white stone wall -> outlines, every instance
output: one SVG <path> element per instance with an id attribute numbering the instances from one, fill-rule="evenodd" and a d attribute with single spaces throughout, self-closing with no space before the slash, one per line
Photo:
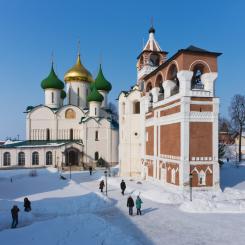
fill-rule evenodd
<path id="1" fill-rule="evenodd" d="M 95 152 L 99 152 L 99 158 L 101 157 L 110 164 L 117 164 L 118 162 L 118 131 L 116 128 L 115 130 L 111 128 L 110 122 L 107 121 L 109 120 L 103 119 L 98 121 L 94 119 L 90 119 L 84 124 L 83 125 L 83 130 L 85 135 L 84 146 L 84 162 L 89 164 L 95 162 Z M 95 132 L 98 131 L 98 140 L 95 139 Z"/>
<path id="2" fill-rule="evenodd" d="M 62 102 L 61 95 L 61 90 L 57 89 L 45 89 L 45 105 L 51 108 L 59 108 Z"/>
<path id="3" fill-rule="evenodd" d="M 52 162 L 53 162 L 52 166 L 58 165 L 62 158 L 62 154 L 60 149 L 57 149 L 53 147 L 19 147 L 17 148 L 5 148 L 7 149 L 0 148 L 0 168 L 17 167 L 19 167 L 18 162 L 18 156 L 19 152 L 24 152 L 25 156 L 25 165 L 20 167 L 32 168 L 48 166 L 46 164 L 46 153 L 50 151 L 52 152 Z M 5 152 L 9 152 L 11 156 L 11 165 L 9 166 L 4 166 L 4 163 L 3 156 Z M 39 165 L 32 165 L 32 153 L 34 152 L 38 152 L 39 156 Z"/>
<path id="4" fill-rule="evenodd" d="M 141 148 L 142 142 L 141 140 L 143 136 L 141 128 L 142 129 L 141 125 L 142 121 L 141 118 L 141 114 L 133 114 L 133 106 L 134 102 L 142 100 L 141 99 L 140 91 L 134 89 L 127 97 L 122 93 L 119 98 L 119 133 L 120 137 L 119 150 L 119 154 L 120 174 L 124 176 L 140 176 L 141 172 Z"/>
<path id="5" fill-rule="evenodd" d="M 61 140 L 70 138 L 70 129 L 73 129 L 73 139 L 82 139 L 83 133 L 79 124 L 83 116 L 85 116 L 84 112 L 79 108 L 75 106 L 69 105 L 70 106 L 65 106 L 58 110 L 57 112 L 53 111 L 47 107 L 41 106 L 36 108 L 27 115 L 26 122 L 26 136 L 27 140 L 47 140 L 47 129 L 51 130 L 50 131 L 50 140 Z M 75 113 L 76 117 L 73 119 L 66 119 L 65 114 L 68 109 L 72 109 Z"/>
<path id="6" fill-rule="evenodd" d="M 89 113 L 90 117 L 100 117 L 100 112 L 101 104 L 100 102 L 92 101 L 90 102 L 89 103 Z"/>
<path id="7" fill-rule="evenodd" d="M 89 87 L 89 83 L 87 82 L 73 81 L 69 81 L 71 82 L 67 83 L 67 98 L 68 104 L 74 105 L 79 107 L 82 108 L 82 109 L 87 107 L 88 106 L 87 101 L 87 95 L 88 95 L 90 91 Z"/>

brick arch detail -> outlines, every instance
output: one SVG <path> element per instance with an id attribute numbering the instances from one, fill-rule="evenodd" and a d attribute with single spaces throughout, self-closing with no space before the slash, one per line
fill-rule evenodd
<path id="1" fill-rule="evenodd" d="M 203 73 L 207 73 L 211 72 L 211 69 L 208 63 L 202 60 L 194 60 L 196 61 L 192 62 L 189 68 L 189 71 L 193 71 L 194 69 L 197 65 L 200 65 L 204 66 L 204 69 Z"/>
<path id="2" fill-rule="evenodd" d="M 159 71 L 156 76 L 154 86 L 155 87 L 159 86 L 160 85 L 156 83 L 158 83 L 158 79 L 161 75 L 162 81 L 162 83 L 165 79 L 165 78 L 162 72 L 160 71 Z"/>
<path id="3" fill-rule="evenodd" d="M 174 61 L 171 61 L 169 65 L 167 67 L 165 74 L 165 80 L 169 79 L 168 78 L 168 75 L 169 71 L 173 64 L 174 65 L 175 65 L 177 69 L 177 72 L 179 72 L 179 66 L 177 61 L 176 60 L 172 60 Z"/>

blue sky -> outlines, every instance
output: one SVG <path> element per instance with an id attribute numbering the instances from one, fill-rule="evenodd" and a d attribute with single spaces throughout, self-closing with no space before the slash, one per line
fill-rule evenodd
<path id="1" fill-rule="evenodd" d="M 216 84 L 216 94 L 221 98 L 221 114 L 227 115 L 228 107 L 232 96 L 237 93 L 245 94 L 244 77 L 245 64 L 244 60 L 245 48 L 245 17 L 244 12 L 245 4 L 242 0 L 228 1 L 214 0 L 198 1 L 194 0 L 184 1 L 173 0 L 169 1 L 147 1 L 143 0 L 137 1 L 112 1 L 92 0 L 88 1 L 70 0 L 63 1 L 53 0 L 31 1 L 11 0 L 0 0 L 0 82 L 1 86 L 0 93 L 0 140 L 8 136 L 14 137 L 19 134 L 21 138 L 25 139 L 25 116 L 23 112 L 28 105 L 37 105 L 43 103 L 44 98 L 40 83 L 48 74 L 50 70 L 51 53 L 54 52 L 55 69 L 59 77 L 63 79 L 64 73 L 75 63 L 77 51 L 77 43 L 80 38 L 81 45 L 81 53 L 83 64 L 96 76 L 101 59 L 106 78 L 113 84 L 113 89 L 110 95 L 110 100 L 116 103 L 115 99 L 121 90 L 126 90 L 136 81 L 136 58 L 142 48 L 143 39 L 147 40 L 151 16 L 154 16 L 154 24 L 156 31 L 156 37 L 162 49 L 169 51 L 169 57 L 179 49 L 187 47 L 191 44 L 208 50 L 222 52 L 223 54 L 219 59 L 219 77 Z"/>

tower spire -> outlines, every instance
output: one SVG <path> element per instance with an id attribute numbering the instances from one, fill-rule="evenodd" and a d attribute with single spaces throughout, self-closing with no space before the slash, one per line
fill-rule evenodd
<path id="1" fill-rule="evenodd" d="M 78 52 L 78 56 L 80 56 L 80 39 L 78 39 L 78 45 L 77 43 Z"/>
<path id="2" fill-rule="evenodd" d="M 54 62 L 54 51 L 52 49 L 51 54 L 51 65 L 53 68 Z"/>
<path id="3" fill-rule="evenodd" d="M 151 19 L 150 24 L 151 22 L 151 26 L 149 30 L 149 33 L 153 33 L 154 35 L 155 31 L 154 26 L 154 20 L 152 15 Z"/>

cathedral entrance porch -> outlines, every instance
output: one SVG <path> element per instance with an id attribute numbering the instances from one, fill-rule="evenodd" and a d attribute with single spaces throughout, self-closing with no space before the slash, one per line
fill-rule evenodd
<path id="1" fill-rule="evenodd" d="M 81 159 L 80 159 L 82 154 L 81 153 L 78 149 L 74 148 L 68 148 L 70 149 L 66 149 L 65 154 L 65 166 L 78 166 L 80 165 Z"/>

